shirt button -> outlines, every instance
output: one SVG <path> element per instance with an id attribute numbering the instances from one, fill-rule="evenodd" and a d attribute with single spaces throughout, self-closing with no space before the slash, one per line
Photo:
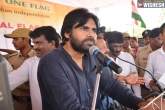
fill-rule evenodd
<path id="1" fill-rule="evenodd" d="M 87 90 L 90 91 L 90 89 Z"/>

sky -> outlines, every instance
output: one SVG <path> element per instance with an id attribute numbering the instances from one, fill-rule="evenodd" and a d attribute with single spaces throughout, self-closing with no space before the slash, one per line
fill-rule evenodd
<path id="1" fill-rule="evenodd" d="M 122 32 L 126 32 L 131 29 L 133 28 L 131 27 L 135 27 L 137 26 L 133 23 L 133 19 L 131 17 L 132 8 L 131 3 L 126 3 L 122 4 L 116 4 L 101 8 L 97 9 L 97 11 L 93 10 L 90 11 L 94 13 L 99 17 L 101 25 L 102 26 L 111 27 L 112 30 L 117 30 Z M 159 21 L 159 17 L 161 10 L 161 8 L 137 8 L 138 11 L 141 16 L 147 27 L 147 29 L 152 29 L 158 26 Z M 135 5 L 137 4 L 135 1 Z"/>

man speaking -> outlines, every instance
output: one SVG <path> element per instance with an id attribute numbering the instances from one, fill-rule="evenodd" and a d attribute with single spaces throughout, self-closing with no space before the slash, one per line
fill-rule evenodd
<path id="1" fill-rule="evenodd" d="M 91 46 L 96 45 L 97 34 L 97 30 L 99 26 L 99 21 L 97 17 L 86 9 L 82 8 L 78 8 L 70 12 L 65 16 L 61 31 L 61 35 L 63 40 L 63 44 L 59 46 L 59 48 L 52 51 L 46 54 L 41 58 L 38 69 L 38 80 L 40 88 L 42 100 L 42 104 L 43 110 L 89 110 L 91 109 L 94 90 L 96 77 L 96 70 L 98 66 L 98 62 L 96 58 L 92 55 L 90 55 L 88 51 Z M 97 100 L 96 101 L 96 109 L 100 109 L 100 90 L 107 94 L 114 99 L 118 100 L 120 103 L 133 109 L 137 109 L 146 104 L 143 99 L 137 97 L 126 87 L 117 80 L 114 76 L 108 67 L 103 68 L 101 77 Z"/>

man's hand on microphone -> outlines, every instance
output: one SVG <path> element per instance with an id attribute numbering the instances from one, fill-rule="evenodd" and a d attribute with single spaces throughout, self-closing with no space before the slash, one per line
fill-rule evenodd
<path id="1" fill-rule="evenodd" d="M 131 73 L 130 74 L 126 76 L 126 83 L 133 85 L 142 84 L 144 84 L 145 80 L 143 77 L 139 77 L 134 75 L 138 73 L 137 72 L 133 72 Z"/>

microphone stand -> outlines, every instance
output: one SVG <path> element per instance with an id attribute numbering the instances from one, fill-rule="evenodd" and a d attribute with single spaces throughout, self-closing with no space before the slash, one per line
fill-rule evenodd
<path id="1" fill-rule="evenodd" d="M 149 73 L 152 77 L 155 83 L 159 89 L 161 93 L 164 91 L 158 82 L 151 73 L 152 72 L 150 72 L 147 70 L 139 66 L 125 60 L 124 60 L 117 56 L 115 52 L 113 52 L 114 55 L 121 60 L 128 63 L 133 65 Z M 111 50 L 111 52 L 112 52 L 112 51 Z"/>
<path id="2" fill-rule="evenodd" d="M 94 93 L 92 102 L 92 106 L 91 110 L 95 110 L 96 101 L 97 97 L 99 84 L 100 80 L 100 77 L 102 73 L 102 70 L 103 66 L 99 64 L 99 66 L 97 67 L 97 71 L 96 75 L 97 73 L 95 86 Z"/>

